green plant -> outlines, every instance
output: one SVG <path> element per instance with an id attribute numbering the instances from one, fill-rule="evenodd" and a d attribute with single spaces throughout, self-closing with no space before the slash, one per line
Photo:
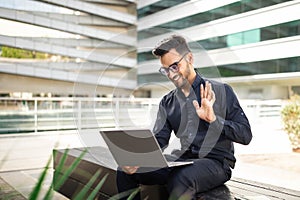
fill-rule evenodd
<path id="1" fill-rule="evenodd" d="M 61 187 L 68 177 L 72 172 L 79 164 L 81 160 L 87 151 L 88 150 L 86 150 L 82 152 L 65 172 L 61 178 L 55 177 L 54 176 L 54 180 L 56 180 L 56 184 L 55 185 L 51 184 L 47 192 L 43 198 L 41 198 L 45 200 L 49 200 L 53 199 L 53 191 L 54 189 L 58 189 Z M 45 181 L 45 178 L 48 170 L 51 163 L 51 156 L 46 165 L 39 178 L 37 183 L 34 188 L 29 197 L 29 200 L 33 200 L 40 199 L 38 197 L 41 191 L 43 182 Z M 88 191 L 96 180 L 97 180 L 100 174 L 100 171 L 97 171 L 93 176 L 85 188 L 84 188 L 73 198 L 77 200 L 82 199 L 87 196 Z M 86 199 L 91 200 L 92 200 L 96 197 L 97 193 L 100 189 L 104 183 L 107 177 L 107 175 L 105 175 L 102 179 L 97 185 L 93 191 Z M 62 171 L 63 168 L 67 157 L 68 151 L 68 149 L 67 149 L 60 160 L 58 165 L 57 170 Z"/>
<path id="2" fill-rule="evenodd" d="M 65 182 L 69 176 L 76 168 L 79 164 L 85 154 L 86 154 L 87 150 L 86 148 L 74 161 L 67 170 L 65 170 L 62 177 L 58 177 L 60 176 L 56 175 L 63 171 L 69 150 L 70 149 L 66 149 L 57 166 L 56 171 L 59 173 L 55 173 L 53 178 L 53 182 L 48 189 L 46 195 L 41 199 L 45 200 L 53 200 L 53 191 L 59 189 Z M 98 193 L 98 192 L 104 184 L 109 174 L 104 175 L 104 176 L 88 196 L 88 193 L 94 183 L 96 182 L 100 175 L 100 170 L 98 170 L 91 178 L 87 185 L 75 195 L 72 199 L 77 200 L 85 199 L 90 200 L 94 200 Z M 35 200 L 40 199 L 39 197 L 42 187 L 42 186 L 51 163 L 52 157 L 50 157 L 36 184 L 29 197 L 29 200 Z M 133 190 L 125 192 L 126 193 L 117 194 L 110 198 L 112 200 L 116 200 L 128 195 L 127 200 L 132 200 L 138 193 L 140 189 L 138 188 Z"/>
<path id="3" fill-rule="evenodd" d="M 45 53 L 33 51 L 23 49 L 8 47 L 4 46 L 0 49 L 2 49 L 2 52 L 1 57 L 13 58 L 26 59 L 45 59 L 47 58 L 47 54 Z"/>
<path id="4" fill-rule="evenodd" d="M 300 149 L 300 97 L 299 95 L 295 95 L 293 96 L 292 96 L 289 103 L 285 106 L 281 112 L 282 118 L 284 125 L 284 129 L 288 134 L 293 150 Z"/>
<path id="5" fill-rule="evenodd" d="M 47 174 L 51 164 L 52 156 L 49 159 L 46 165 L 40 175 L 37 182 L 34 187 L 29 196 L 28 200 L 38 200 L 36 199 L 50 200 L 54 199 L 53 197 L 54 191 L 59 189 L 65 182 L 71 173 L 76 169 L 85 154 L 86 154 L 87 150 L 86 148 L 74 161 L 66 170 L 65 162 L 66 162 L 69 149 L 66 149 L 63 154 L 58 163 L 56 170 L 59 173 L 54 173 L 53 181 L 47 190 L 46 194 L 41 198 L 41 192 L 43 188 L 43 185 L 46 179 Z M 75 193 L 74 197 L 71 199 L 79 200 L 84 199 L 91 200 L 95 199 L 99 191 L 104 184 L 109 174 L 105 174 L 90 194 L 88 194 L 92 186 L 98 179 L 100 175 L 101 171 L 99 169 L 90 179 L 84 188 L 79 191 Z M 117 200 L 124 197 L 129 195 L 128 200 L 132 200 L 136 194 L 137 195 L 141 188 L 137 188 L 123 193 L 117 194 L 109 198 L 111 200 Z M 24 197 L 17 191 L 15 191 L 1 196 L 0 199 L 7 200 L 11 199 L 15 199 L 20 197 Z M 5 157 L 0 163 L 0 168 L 4 163 L 8 155 L 7 153 Z M 57 174 L 63 174 L 61 177 Z M 2 189 L 0 187 L 0 192 Z"/>

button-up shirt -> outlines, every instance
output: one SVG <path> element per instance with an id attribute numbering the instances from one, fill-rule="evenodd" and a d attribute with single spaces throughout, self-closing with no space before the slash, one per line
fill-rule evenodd
<path id="1" fill-rule="evenodd" d="M 212 84 L 212 88 L 215 94 L 216 100 L 213 106 L 216 117 L 216 121 L 209 123 L 199 118 L 193 105 L 193 101 L 196 99 L 201 107 L 200 87 L 201 83 L 205 86 L 206 79 L 203 78 L 197 73 L 196 77 L 192 85 L 189 95 L 185 96 L 180 89 L 177 88 L 171 91 L 163 97 L 160 103 L 157 117 L 153 132 L 155 135 L 161 148 L 164 149 L 168 146 L 170 137 L 172 132 L 180 139 L 181 147 L 181 152 L 185 152 L 185 155 L 189 155 L 189 158 L 202 158 L 204 157 L 218 160 L 222 162 L 226 159 L 231 163 L 231 167 L 233 167 L 236 160 L 234 156 L 234 149 L 233 142 L 244 144 L 249 144 L 252 138 L 251 128 L 248 120 L 233 90 L 229 85 L 210 80 L 209 82 Z"/>

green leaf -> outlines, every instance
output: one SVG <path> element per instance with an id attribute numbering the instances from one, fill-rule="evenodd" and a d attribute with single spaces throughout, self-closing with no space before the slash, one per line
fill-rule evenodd
<path id="1" fill-rule="evenodd" d="M 73 171 L 79 164 L 81 160 L 87 151 L 87 149 L 83 149 L 85 150 L 78 156 L 80 157 L 77 157 L 71 165 L 66 171 L 63 175 L 57 182 L 54 186 L 54 189 L 57 190 L 62 186 L 69 176 Z M 56 171 L 59 173 L 61 172 L 61 168 L 60 171 Z"/>
<path id="2" fill-rule="evenodd" d="M 50 157 L 41 175 L 38 180 L 38 181 L 34 188 L 29 197 L 29 200 L 36 200 L 42 188 L 42 183 L 44 182 L 47 172 L 47 171 L 49 168 L 52 158 L 53 157 Z"/>
<path id="3" fill-rule="evenodd" d="M 96 181 L 100 174 L 100 170 L 98 170 L 85 186 L 75 197 L 74 200 L 80 200 L 84 199 L 85 196 L 95 181 Z"/>
<path id="4" fill-rule="evenodd" d="M 61 171 L 62 173 L 63 166 L 64 168 L 65 161 L 66 161 L 69 150 L 70 149 L 66 149 L 64 152 L 64 153 L 60 160 L 56 169 L 56 171 L 59 173 L 54 173 L 54 178 L 52 179 L 56 181 L 58 180 L 58 176 Z M 59 185 L 59 187 L 55 185 L 54 188 L 55 189 L 59 189 L 60 187 Z"/>
<path id="5" fill-rule="evenodd" d="M 93 200 L 102 186 L 103 186 L 108 176 L 108 174 L 106 174 L 101 180 L 93 191 L 87 199 L 88 200 Z"/>
<path id="6" fill-rule="evenodd" d="M 131 200 L 137 195 L 140 190 L 140 188 L 136 188 L 127 199 L 127 200 Z"/>
<path id="7" fill-rule="evenodd" d="M 127 200 L 131 200 L 140 190 L 140 187 L 136 188 L 131 190 L 125 191 L 121 193 L 119 193 L 109 198 L 108 200 L 117 200 L 125 197 L 129 195 L 129 198 L 128 196 Z"/>

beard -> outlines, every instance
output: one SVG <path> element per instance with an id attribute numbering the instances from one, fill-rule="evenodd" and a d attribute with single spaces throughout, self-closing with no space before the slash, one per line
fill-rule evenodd
<path id="1" fill-rule="evenodd" d="M 189 84 L 188 80 L 184 77 L 183 78 L 182 74 L 176 74 L 171 80 L 176 87 L 181 89 L 185 87 Z"/>

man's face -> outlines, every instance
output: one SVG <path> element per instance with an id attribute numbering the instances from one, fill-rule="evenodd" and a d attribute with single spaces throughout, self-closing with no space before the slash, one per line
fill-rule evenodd
<path id="1" fill-rule="evenodd" d="M 190 70 L 187 62 L 185 58 L 186 54 L 183 58 L 183 55 L 180 55 L 175 49 L 171 49 L 169 52 L 162 56 L 160 60 L 163 67 L 168 68 L 169 73 L 168 71 L 167 77 L 173 82 L 176 87 L 181 88 L 188 84 L 188 77 L 190 74 Z M 170 70 L 170 69 L 172 65 L 174 66 L 174 64 L 176 65 L 177 63 L 177 67 L 178 71 L 174 70 Z"/>

